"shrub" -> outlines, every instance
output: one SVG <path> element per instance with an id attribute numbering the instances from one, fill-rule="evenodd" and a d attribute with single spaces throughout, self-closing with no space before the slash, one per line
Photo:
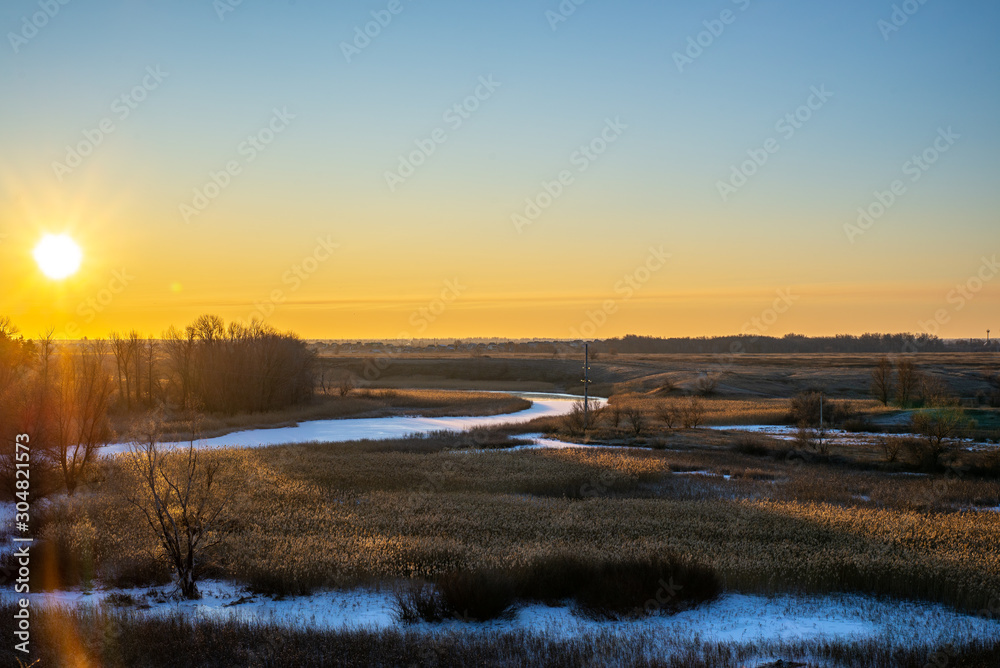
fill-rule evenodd
<path id="1" fill-rule="evenodd" d="M 713 569 L 693 561 L 672 556 L 664 557 L 657 556 L 645 561 L 606 562 L 597 566 L 593 577 L 587 579 L 576 595 L 577 607 L 582 613 L 597 619 L 621 619 L 638 617 L 658 612 L 674 613 L 714 599 L 718 596 L 721 590 L 719 579 Z"/>
<path id="2" fill-rule="evenodd" d="M 487 621 L 505 616 L 511 609 L 515 601 L 516 591 L 515 583 L 509 575 L 496 571 L 461 571 L 449 573 L 438 579 L 438 586 L 444 611 L 447 616 L 466 620 Z"/>
<path id="3" fill-rule="evenodd" d="M 765 456 L 770 454 L 770 450 L 760 436 L 755 433 L 744 432 L 737 435 L 734 440 L 732 447 L 735 452 L 742 454 L 754 456 Z"/>
<path id="4" fill-rule="evenodd" d="M 790 411 L 787 419 L 791 424 L 810 426 L 816 426 L 820 424 L 821 402 L 823 399 L 823 393 L 816 391 L 809 391 L 800 393 L 791 398 Z"/>
<path id="5" fill-rule="evenodd" d="M 912 428 L 918 433 L 924 436 L 924 440 L 915 442 L 919 445 L 911 444 L 910 450 L 917 463 L 926 471 L 936 471 L 940 466 L 941 457 L 948 450 L 947 441 L 959 437 L 974 425 L 965 415 L 961 409 L 946 408 L 920 412 L 914 415 L 911 420 Z"/>
<path id="6" fill-rule="evenodd" d="M 713 374 L 705 373 L 696 379 L 695 388 L 697 393 L 702 396 L 709 396 L 715 394 L 719 383 L 720 378 L 720 374 Z"/>
<path id="7" fill-rule="evenodd" d="M 604 409 L 596 401 L 590 400 L 586 405 L 582 399 L 575 402 L 570 412 L 565 415 L 562 420 L 562 424 L 566 432 L 571 435 L 580 435 L 584 434 L 586 430 L 599 422 L 603 414 Z"/>
<path id="8" fill-rule="evenodd" d="M 664 424 L 667 429 L 673 429 L 680 423 L 680 412 L 674 403 L 668 400 L 659 405 L 657 409 L 657 416 Z"/>
<path id="9" fill-rule="evenodd" d="M 625 412 L 625 418 L 631 430 L 635 436 L 639 436 L 641 433 L 645 425 L 645 418 L 641 409 L 636 407 L 630 407 Z"/>
<path id="10" fill-rule="evenodd" d="M 394 614 L 398 621 L 405 623 L 415 623 L 421 621 L 434 623 L 442 621 L 446 616 L 445 610 L 441 595 L 432 585 L 424 582 L 411 583 L 395 591 L 393 595 Z"/>
<path id="11" fill-rule="evenodd" d="M 612 403 L 609 399 L 609 421 L 614 429 L 619 429 L 623 416 L 623 410 L 621 404 L 617 402 Z"/>
<path id="12" fill-rule="evenodd" d="M 586 562 L 574 554 L 563 553 L 550 555 L 537 560 L 515 572 L 518 596 L 524 599 L 536 600 L 549 605 L 555 605 L 565 600 L 574 598 L 595 576 L 595 564 Z"/>
<path id="13" fill-rule="evenodd" d="M 705 407 L 701 400 L 696 397 L 691 397 L 686 405 L 681 408 L 680 415 L 680 419 L 684 428 L 697 428 L 703 423 L 706 411 Z"/>
<path id="14" fill-rule="evenodd" d="M 883 458 L 885 462 L 892 463 L 896 461 L 905 444 L 905 439 L 896 437 L 881 437 L 878 441 L 879 445 L 883 452 Z"/>
<path id="15" fill-rule="evenodd" d="M 130 594 L 122 592 L 113 592 L 104 599 L 105 604 L 115 607 L 131 607 L 136 606 L 138 602 L 137 599 Z"/>
<path id="16" fill-rule="evenodd" d="M 840 428 L 845 431 L 858 433 L 859 432 L 871 432 L 873 428 L 872 424 L 866 419 L 862 417 L 850 417 L 840 423 Z"/>

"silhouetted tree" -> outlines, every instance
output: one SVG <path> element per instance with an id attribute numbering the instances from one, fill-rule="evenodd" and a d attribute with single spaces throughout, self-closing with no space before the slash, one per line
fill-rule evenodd
<path id="1" fill-rule="evenodd" d="M 218 460 L 204 462 L 192 443 L 183 451 L 164 453 L 158 447 L 160 428 L 158 418 L 150 418 L 139 427 L 125 461 L 128 471 L 135 479 L 122 487 L 126 499 L 141 511 L 157 538 L 174 571 L 181 594 L 188 599 L 199 598 L 197 582 L 206 550 L 214 544 L 218 529 L 216 523 L 226 503 L 218 493 L 216 484 L 219 467 Z"/>
<path id="2" fill-rule="evenodd" d="M 878 362 L 871 375 L 871 391 L 873 396 L 884 405 L 887 406 L 893 394 L 892 377 L 893 368 L 891 362 L 888 357 L 883 356 Z"/>
<path id="3" fill-rule="evenodd" d="M 75 492 L 88 467 L 96 457 L 98 448 L 106 444 L 112 437 L 108 416 L 114 385 L 106 360 L 108 347 L 104 340 L 88 342 L 79 352 L 64 352 L 59 361 L 52 410 L 52 424 L 49 446 L 62 475 L 66 490 L 71 496 Z"/>
<path id="4" fill-rule="evenodd" d="M 914 399 L 920 382 L 920 372 L 915 363 L 909 360 L 902 360 L 897 363 L 896 386 L 896 399 L 899 406 L 905 408 L 910 406 Z"/>

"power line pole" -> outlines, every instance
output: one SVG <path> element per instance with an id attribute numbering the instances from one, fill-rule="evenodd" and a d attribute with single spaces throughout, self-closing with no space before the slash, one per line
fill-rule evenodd
<path id="1" fill-rule="evenodd" d="M 586 430 L 589 424 L 589 344 L 585 342 L 585 351 L 584 378 L 584 430 Z"/>

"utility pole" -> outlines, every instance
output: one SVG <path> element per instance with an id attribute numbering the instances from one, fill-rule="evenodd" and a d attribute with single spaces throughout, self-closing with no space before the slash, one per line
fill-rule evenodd
<path id="1" fill-rule="evenodd" d="M 589 421 L 589 344 L 585 342 L 585 352 L 584 377 L 583 381 L 584 385 L 584 430 L 588 429 Z"/>

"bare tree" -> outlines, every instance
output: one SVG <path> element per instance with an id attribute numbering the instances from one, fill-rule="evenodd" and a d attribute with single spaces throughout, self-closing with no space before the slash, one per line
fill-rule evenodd
<path id="1" fill-rule="evenodd" d="M 892 463 L 897 460 L 903 445 L 903 440 L 895 437 L 879 437 L 878 443 L 883 452 L 883 457 L 885 462 Z"/>
<path id="2" fill-rule="evenodd" d="M 620 402 L 611 402 L 609 399 L 609 416 L 611 424 L 614 429 L 619 429 L 623 416 L 623 410 Z"/>
<path id="3" fill-rule="evenodd" d="M 112 332 L 109 337 L 111 350 L 115 360 L 120 398 L 124 398 L 127 410 L 131 411 L 132 403 L 132 388 L 134 377 L 132 371 L 133 367 L 132 361 L 136 352 L 135 347 L 129 336 L 120 334 L 116 332 Z"/>
<path id="4" fill-rule="evenodd" d="M 16 492 L 16 480 L 15 439 L 18 434 L 27 431 L 27 425 L 34 416 L 34 408 L 31 370 L 34 360 L 34 346 L 20 335 L 19 331 L 7 317 L 0 317 L 0 483 L 5 491 L 12 495 Z M 36 472 L 31 472 L 36 491 L 38 485 Z M 30 435 L 37 440 L 37 431 Z"/>
<path id="5" fill-rule="evenodd" d="M 669 429 L 673 429 L 680 423 L 680 412 L 673 401 L 668 400 L 659 405 L 657 412 L 657 416 L 664 424 Z"/>
<path id="6" fill-rule="evenodd" d="M 166 361 L 165 365 L 168 381 L 174 388 L 174 395 L 181 410 L 186 410 L 191 407 L 192 402 L 195 344 L 195 334 L 193 328 L 188 327 L 183 334 L 175 328 L 171 326 L 164 335 L 164 344 Z"/>
<path id="7" fill-rule="evenodd" d="M 218 461 L 203 462 L 192 442 L 186 450 L 169 453 L 162 452 L 158 447 L 160 422 L 152 418 L 141 428 L 141 432 L 133 442 L 126 457 L 126 464 L 137 480 L 135 485 L 126 485 L 126 499 L 141 511 L 157 538 L 176 575 L 178 588 L 186 599 L 199 598 L 197 580 L 205 551 L 217 542 L 217 522 L 226 501 L 219 496 L 217 488 Z"/>
<path id="8" fill-rule="evenodd" d="M 685 428 L 697 428 L 703 423 L 706 412 L 703 402 L 698 397 L 691 397 L 686 405 L 680 410 L 680 418 L 682 423 Z"/>
<path id="9" fill-rule="evenodd" d="M 958 398 L 953 396 L 947 383 L 941 379 L 928 373 L 929 374 L 921 374 L 918 380 L 918 388 L 920 404 L 926 407 L 944 407 L 958 404 Z"/>
<path id="10" fill-rule="evenodd" d="M 108 443 L 112 435 L 108 415 L 114 384 L 106 364 L 107 344 L 101 339 L 86 344 L 84 349 L 76 353 L 63 353 L 55 381 L 51 442 L 53 453 L 61 470 L 68 495 L 74 494 L 89 465 L 96 457 L 98 448 Z"/>
<path id="11" fill-rule="evenodd" d="M 634 435 L 639 436 L 645 426 L 645 417 L 641 409 L 637 407 L 629 407 L 624 411 L 625 418 Z"/>
<path id="12" fill-rule="evenodd" d="M 967 418 L 963 410 L 956 408 L 944 408 L 927 411 L 922 411 L 914 415 L 911 420 L 913 430 L 924 437 L 923 441 L 915 441 L 923 446 L 916 449 L 916 454 L 921 465 L 928 470 L 935 470 L 939 468 L 941 456 L 947 451 L 947 440 L 957 438 L 975 423 Z"/>
<path id="13" fill-rule="evenodd" d="M 146 339 L 145 344 L 146 382 L 147 395 L 146 396 L 146 405 L 150 407 L 155 405 L 161 389 L 159 373 L 158 356 L 158 346 L 156 340 L 151 337 Z"/>
<path id="14" fill-rule="evenodd" d="M 910 406 L 914 398 L 920 383 L 920 372 L 915 363 L 909 360 L 901 360 L 897 365 L 897 377 L 896 398 L 899 406 L 905 408 Z"/>
<path id="15" fill-rule="evenodd" d="M 346 397 L 354 388 L 354 383 L 350 374 L 346 374 L 341 380 L 338 387 L 338 392 L 341 397 Z"/>
<path id="16" fill-rule="evenodd" d="M 873 396 L 884 405 L 887 406 L 891 397 L 893 392 L 892 381 L 892 364 L 888 357 L 883 356 L 872 371 L 871 378 L 871 391 Z"/>
<path id="17" fill-rule="evenodd" d="M 132 374 L 134 390 L 134 404 L 138 407 L 142 405 L 142 395 L 141 391 L 142 381 L 142 361 L 143 353 L 142 340 L 139 332 L 133 329 L 128 332 L 127 337 L 127 345 L 129 356 L 133 365 L 133 370 Z"/>
<path id="18" fill-rule="evenodd" d="M 590 426 L 597 423 L 603 412 L 603 407 L 595 400 L 590 400 L 586 405 L 582 399 L 574 403 L 570 411 L 563 418 L 563 425 L 570 435 L 584 434 Z"/>

